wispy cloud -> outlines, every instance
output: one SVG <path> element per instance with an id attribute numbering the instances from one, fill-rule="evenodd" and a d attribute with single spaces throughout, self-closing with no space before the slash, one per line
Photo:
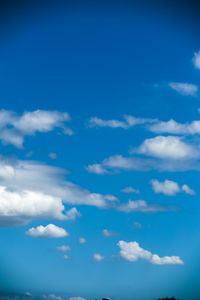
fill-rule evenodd
<path id="1" fill-rule="evenodd" d="M 110 237 L 115 235 L 118 234 L 114 231 L 106 229 L 105 228 L 102 232 L 102 234 L 106 237 Z"/>
<path id="2" fill-rule="evenodd" d="M 171 88 L 180 94 L 184 96 L 196 96 L 198 90 L 198 86 L 193 84 L 185 83 L 175 82 L 171 82 L 169 85 Z"/>
<path id="3" fill-rule="evenodd" d="M 156 254 L 152 254 L 151 252 L 140 247 L 140 245 L 135 241 L 131 242 L 127 242 L 122 240 L 120 241 L 119 241 L 117 245 L 119 246 L 120 250 L 120 254 L 121 258 L 130 262 L 134 262 L 140 260 L 138 259 L 143 259 L 148 261 L 149 263 L 157 265 L 179 264 L 183 265 L 183 262 L 179 256 L 167 256 L 161 257 Z"/>
<path id="4" fill-rule="evenodd" d="M 193 59 L 193 63 L 196 68 L 199 69 L 200 69 L 200 49 L 199 51 L 194 53 Z"/>
<path id="5" fill-rule="evenodd" d="M 140 194 L 140 190 L 138 189 L 132 188 L 134 187 L 128 186 L 130 187 L 125 187 L 125 188 L 121 190 L 121 192 L 126 193 L 133 193 Z"/>
<path id="6" fill-rule="evenodd" d="M 148 213 L 153 213 L 167 211 L 175 211 L 178 209 L 175 207 L 169 207 L 153 204 L 149 204 L 144 200 L 138 200 L 132 201 L 134 200 L 130 200 L 126 203 L 125 203 L 118 205 L 117 209 L 120 211 L 126 212 L 127 213 L 139 211 L 139 212 Z"/>

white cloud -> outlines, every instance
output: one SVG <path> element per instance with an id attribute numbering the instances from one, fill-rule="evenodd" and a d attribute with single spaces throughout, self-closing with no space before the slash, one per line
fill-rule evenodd
<path id="1" fill-rule="evenodd" d="M 69 114 L 65 112 L 52 111 L 38 110 L 31 112 L 25 112 L 19 117 L 15 112 L 11 111 L 1 110 L 0 113 L 0 138 L 4 144 L 11 144 L 18 148 L 22 148 L 25 136 L 35 135 L 36 132 L 48 132 L 53 130 L 57 127 L 62 129 L 65 134 L 71 134 L 65 126 L 65 123 L 70 120 Z"/>
<path id="2" fill-rule="evenodd" d="M 103 235 L 107 237 L 113 236 L 117 234 L 116 233 L 115 231 L 111 231 L 106 229 L 105 228 L 102 232 Z"/>
<path id="3" fill-rule="evenodd" d="M 71 251 L 71 247 L 67 245 L 64 245 L 56 247 L 56 250 L 62 252 L 66 252 Z"/>
<path id="4" fill-rule="evenodd" d="M 122 188 L 121 192 L 126 193 L 134 193 L 139 194 L 140 192 L 140 190 L 138 189 L 136 189 L 132 187 L 127 187 L 123 189 Z"/>
<path id="5" fill-rule="evenodd" d="M 188 194 L 190 195 L 194 195 L 197 193 L 187 185 L 186 184 L 182 185 L 181 189 L 182 187 L 182 191 L 183 191 Z"/>
<path id="6" fill-rule="evenodd" d="M 67 299 L 69 300 L 85 300 L 87 299 L 77 296 L 79 297 L 71 297 Z"/>
<path id="7" fill-rule="evenodd" d="M 69 256 L 65 254 L 64 256 L 63 254 L 63 258 L 66 259 L 70 259 L 70 256 Z"/>
<path id="8" fill-rule="evenodd" d="M 188 194 L 193 195 L 195 194 L 195 191 L 191 189 L 188 185 L 184 184 L 181 188 L 178 183 L 170 180 L 166 180 L 163 182 L 159 182 L 158 180 L 154 179 L 155 180 L 151 180 L 152 188 L 155 193 L 162 193 L 166 195 L 171 196 L 178 194 L 176 193 L 184 192 Z"/>
<path id="9" fill-rule="evenodd" d="M 74 207 L 72 208 L 68 211 L 66 213 L 66 220 L 75 220 L 76 218 L 81 216 L 81 213 Z"/>
<path id="10" fill-rule="evenodd" d="M 137 152 L 141 154 L 142 154 L 159 158 L 168 159 L 186 159 L 195 158 L 199 156 L 199 151 L 196 147 L 186 143 L 182 141 L 179 137 L 171 136 L 156 136 L 158 137 L 147 139 L 146 139 L 136 151 Z"/>
<path id="11" fill-rule="evenodd" d="M 65 212 L 65 204 L 76 205 L 89 205 L 101 208 L 106 208 L 113 207 L 117 198 L 111 195 L 104 195 L 97 193 L 93 193 L 65 180 L 66 170 L 42 164 L 38 162 L 11 160 L 7 159 L 0 156 L 0 195 L 1 199 L 0 204 L 0 226 L 15 225 L 19 225 L 24 224 L 36 219 L 47 219 L 72 220 L 80 216 L 80 212 L 75 208 L 70 209 L 69 211 Z"/>
<path id="12" fill-rule="evenodd" d="M 32 297 L 32 295 L 28 290 L 26 293 L 25 291 L 25 296 L 30 297 Z"/>
<path id="13" fill-rule="evenodd" d="M 124 121 L 114 120 L 105 120 L 95 117 L 91 118 L 89 121 L 89 127 L 105 127 L 116 128 L 120 128 L 127 129 L 133 126 L 141 124 L 150 123 L 154 122 L 155 120 L 153 119 L 137 118 L 133 116 L 129 115 L 125 115 L 123 116 L 125 120 Z"/>
<path id="14" fill-rule="evenodd" d="M 57 154 L 55 153 L 49 153 L 49 156 L 50 158 L 55 160 L 57 158 Z"/>
<path id="15" fill-rule="evenodd" d="M 51 294 L 47 295 L 43 295 L 42 297 L 43 299 L 54 300 L 63 300 L 63 298 L 54 294 Z"/>
<path id="16" fill-rule="evenodd" d="M 190 123 L 183 123 L 185 124 L 177 123 L 175 120 L 171 119 L 170 120 L 165 122 L 161 121 L 149 126 L 150 127 L 148 127 L 150 131 L 158 133 L 163 133 L 178 134 L 189 135 L 200 134 L 200 122 L 199 120 L 195 120 Z"/>
<path id="17" fill-rule="evenodd" d="M 86 243 L 86 239 L 82 237 L 80 238 L 79 239 L 79 243 L 81 244 L 85 244 Z"/>
<path id="18" fill-rule="evenodd" d="M 164 211 L 173 211 L 177 209 L 173 207 L 167 207 L 159 205 L 152 204 L 148 204 L 145 200 L 140 200 L 132 201 L 134 200 L 129 200 L 127 203 L 121 204 L 116 208 L 120 211 L 122 211 L 127 213 L 131 212 L 138 211 L 146 213 L 152 213 Z"/>
<path id="19" fill-rule="evenodd" d="M 26 235 L 37 238 L 37 237 L 54 238 L 60 238 L 68 236 L 69 234 L 65 229 L 57 226 L 53 224 L 48 224 L 47 226 L 43 226 L 41 225 L 34 228 L 35 227 L 30 228 L 26 233 Z"/>
<path id="20" fill-rule="evenodd" d="M 104 168 L 103 168 L 101 164 L 92 164 L 94 165 L 90 165 L 86 167 L 87 171 L 90 173 L 101 174 L 99 175 L 107 173 L 107 170 Z"/>
<path id="21" fill-rule="evenodd" d="M 197 86 L 193 84 L 185 83 L 175 82 L 171 82 L 169 85 L 171 88 L 179 93 L 184 96 L 194 96 L 196 95 L 198 90 L 198 86 Z"/>
<path id="22" fill-rule="evenodd" d="M 104 260 L 106 258 L 100 254 L 96 253 L 93 255 L 93 259 L 97 262 L 100 262 Z"/>
<path id="23" fill-rule="evenodd" d="M 151 252 L 140 247 L 138 243 L 135 241 L 131 242 L 119 241 L 117 245 L 119 246 L 120 250 L 120 256 L 124 259 L 130 262 L 134 262 L 139 260 L 140 259 L 144 259 L 151 263 L 152 264 L 158 265 L 173 264 L 183 264 L 183 262 L 180 258 L 179 256 L 168 256 L 160 257 L 156 254 L 152 254 Z"/>
<path id="24" fill-rule="evenodd" d="M 194 53 L 193 61 L 194 65 L 197 69 L 200 69 L 200 49 L 199 51 Z"/>

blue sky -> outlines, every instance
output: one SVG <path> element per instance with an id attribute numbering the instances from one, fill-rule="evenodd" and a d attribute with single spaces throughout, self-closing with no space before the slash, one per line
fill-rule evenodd
<path id="1" fill-rule="evenodd" d="M 198 31 L 186 13 L 177 15 L 172 7 L 165 10 L 151 5 L 121 4 L 69 5 L 61 3 L 53 6 L 43 5 L 37 10 L 26 9 L 5 22 L 0 41 L 0 97 L 1 101 L 0 124 L 1 153 L 0 160 L 0 257 L 1 265 L 0 272 L 2 297 L 8 299 L 19 297 L 23 299 L 38 298 L 57 300 L 90 300 L 107 296 L 113 299 L 151 299 L 163 296 L 176 296 L 182 299 L 198 299 L 199 271 L 199 219 L 200 123 L 199 119 L 200 59 Z"/>

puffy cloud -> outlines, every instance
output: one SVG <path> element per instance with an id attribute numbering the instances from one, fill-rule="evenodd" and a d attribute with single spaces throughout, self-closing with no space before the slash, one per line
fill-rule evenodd
<path id="1" fill-rule="evenodd" d="M 122 188 L 121 192 L 126 193 L 134 193 L 139 194 L 140 192 L 140 190 L 138 189 L 136 189 L 132 187 L 127 187 L 123 189 Z"/>
<path id="2" fill-rule="evenodd" d="M 15 112 L 11 111 L 1 110 L 0 113 L 0 138 L 4 144 L 11 144 L 19 148 L 23 147 L 24 137 L 33 135 L 37 132 L 46 132 L 54 130 L 56 127 L 63 129 L 64 134 L 72 134 L 72 131 L 68 132 L 68 130 L 65 126 L 65 123 L 70 120 L 69 114 L 65 112 L 52 111 L 38 110 L 31 112 L 25 112 L 19 117 Z"/>
<path id="3" fill-rule="evenodd" d="M 80 238 L 79 239 L 79 243 L 81 244 L 85 244 L 86 243 L 86 239 L 82 237 Z"/>
<path id="4" fill-rule="evenodd" d="M 171 88 L 179 93 L 184 96 L 195 96 L 198 90 L 198 86 L 197 86 L 193 84 L 185 83 L 175 82 L 171 82 L 169 85 Z"/>
<path id="5" fill-rule="evenodd" d="M 71 247 L 67 245 L 64 245 L 56 247 L 56 250 L 62 252 L 66 252 L 71 251 Z"/>
<path id="6" fill-rule="evenodd" d="M 15 225 L 19 225 L 24 224 L 36 219 L 47 219 L 72 220 L 80 216 L 80 212 L 75 208 L 71 208 L 69 211 L 65 212 L 65 204 L 76 205 L 89 205 L 101 208 L 106 208 L 113 207 L 117 198 L 111 195 L 105 195 L 94 193 L 84 189 L 77 185 L 65 180 L 66 170 L 59 168 L 42 164 L 38 162 L 11 160 L 1 157 L 0 158 L 0 195 L 1 199 L 0 206 L 0 226 Z"/>
<path id="7" fill-rule="evenodd" d="M 66 212 L 66 218 L 65 216 L 66 220 L 75 220 L 76 218 L 81 216 L 81 213 L 74 207 L 70 209 L 70 210 Z"/>
<path id="8" fill-rule="evenodd" d="M 107 237 L 109 237 L 117 234 L 116 233 L 115 231 L 111 231 L 106 229 L 105 228 L 102 232 L 103 235 Z"/>
<path id="9" fill-rule="evenodd" d="M 142 154 L 159 158 L 168 159 L 184 159 L 195 158 L 199 156 L 199 151 L 196 147 L 186 143 L 182 141 L 179 137 L 171 136 L 156 136 L 158 137 L 147 139 L 146 139 L 136 151 Z"/>
<path id="10" fill-rule="evenodd" d="M 100 254 L 96 253 L 93 255 L 93 259 L 97 262 L 100 262 L 104 260 L 106 258 Z"/>
<path id="11" fill-rule="evenodd" d="M 164 211 L 173 211 L 177 209 L 174 207 L 167 207 L 159 205 L 152 204 L 148 204 L 145 200 L 140 200 L 132 201 L 134 200 L 130 200 L 126 203 L 121 204 L 116 208 L 120 211 L 126 212 L 127 213 L 137 211 L 147 213 L 152 213 Z"/>
<path id="12" fill-rule="evenodd" d="M 161 121 L 149 126 L 149 130 L 153 132 L 160 133 L 180 134 L 189 135 L 200 134 L 200 122 L 199 120 L 195 120 L 190 123 L 180 124 L 182 123 L 177 123 L 175 120 L 171 119 L 169 121 L 165 122 Z"/>
<path id="13" fill-rule="evenodd" d="M 151 252 L 140 247 L 138 243 L 135 241 L 131 242 L 119 241 L 117 245 L 119 246 L 120 250 L 120 256 L 124 259 L 130 262 L 134 262 L 139 260 L 140 259 L 144 259 L 151 263 L 152 264 L 158 265 L 173 264 L 183 264 L 183 262 L 180 258 L 179 256 L 168 256 L 160 257 L 156 254 L 152 254 Z"/>
<path id="14" fill-rule="evenodd" d="M 127 129 L 133 126 L 141 124 L 150 123 L 154 122 L 155 120 L 153 119 L 137 118 L 133 116 L 129 115 L 124 115 L 124 121 L 114 120 L 105 120 L 95 117 L 91 118 L 89 121 L 89 127 L 105 127 L 116 128 L 120 128 Z"/>
<path id="15" fill-rule="evenodd" d="M 53 224 L 48 224 L 47 226 L 43 226 L 41 225 L 34 228 L 35 227 L 30 228 L 26 233 L 26 235 L 37 238 L 37 237 L 54 238 L 60 238 L 68 236 L 69 234 L 65 229 L 57 226 Z"/>
<path id="16" fill-rule="evenodd" d="M 193 195 L 195 194 L 195 191 L 191 189 L 188 185 L 184 184 L 181 188 L 178 183 L 170 180 L 166 180 L 163 182 L 159 182 L 158 180 L 154 179 L 155 180 L 151 180 L 152 188 L 155 193 L 162 193 L 166 195 L 171 196 L 176 195 L 176 194 L 181 192 L 182 191 L 188 194 Z"/>
<path id="17" fill-rule="evenodd" d="M 194 53 L 193 60 L 194 66 L 198 69 L 200 69 L 200 49 L 199 51 Z"/>

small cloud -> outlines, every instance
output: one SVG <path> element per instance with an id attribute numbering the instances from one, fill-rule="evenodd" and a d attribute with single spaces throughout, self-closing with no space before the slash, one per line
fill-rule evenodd
<path id="1" fill-rule="evenodd" d="M 121 190 L 121 192 L 126 193 L 134 193 L 139 194 L 140 192 L 140 190 L 138 189 L 136 189 L 132 187 L 125 187 L 125 188 Z"/>
<path id="2" fill-rule="evenodd" d="M 94 164 L 92 165 L 88 165 L 86 168 L 86 170 L 90 173 L 99 174 L 97 175 L 102 175 L 106 173 L 108 173 L 108 171 L 104 168 L 103 167 L 101 164 Z"/>
<path id="3" fill-rule="evenodd" d="M 33 155 L 33 151 L 32 150 L 30 151 L 26 154 L 26 157 L 31 157 Z"/>
<path id="4" fill-rule="evenodd" d="M 171 82 L 169 85 L 171 88 L 180 94 L 184 96 L 194 96 L 196 95 L 198 90 L 198 86 L 194 85 L 195 84 L 183 83 L 175 82 Z"/>
<path id="5" fill-rule="evenodd" d="M 199 51 L 194 53 L 193 59 L 193 63 L 196 68 L 199 69 L 200 69 L 200 49 Z"/>
<path id="6" fill-rule="evenodd" d="M 66 220 L 72 220 L 72 221 L 76 219 L 76 218 L 81 216 L 81 213 L 74 207 L 70 209 L 70 210 L 66 212 Z"/>
<path id="7" fill-rule="evenodd" d="M 42 297 L 43 299 L 54 300 L 63 300 L 63 298 L 59 296 L 57 296 L 54 294 L 51 294 L 47 295 L 43 295 Z"/>
<path id="8" fill-rule="evenodd" d="M 40 225 L 40 226 L 33 228 L 35 227 L 30 228 L 26 233 L 26 235 L 37 238 L 37 237 L 54 238 L 60 238 L 68 236 L 69 234 L 65 229 L 57 226 L 53 224 L 48 224 L 50 225 L 44 226 Z"/>
<path id="9" fill-rule="evenodd" d="M 187 194 L 194 195 L 195 193 L 195 191 L 190 188 L 187 184 L 185 184 L 180 187 L 178 183 L 170 180 L 166 180 L 163 182 L 159 182 L 158 180 L 154 179 L 155 180 L 151 180 L 152 187 L 153 191 L 157 194 L 159 193 L 163 193 L 165 195 L 169 196 L 173 196 L 177 194 L 177 193 L 184 192 Z"/>
<path id="10" fill-rule="evenodd" d="M 102 234 L 106 237 L 108 237 L 113 236 L 117 234 L 115 231 L 110 231 L 106 229 L 105 228 L 102 232 Z"/>
<path id="11" fill-rule="evenodd" d="M 85 238 L 81 237 L 79 239 L 79 243 L 81 244 L 85 244 L 87 242 Z"/>
<path id="12" fill-rule="evenodd" d="M 67 299 L 69 300 L 85 300 L 87 299 L 77 296 L 79 297 L 71 297 Z"/>
<path id="13" fill-rule="evenodd" d="M 106 258 L 100 254 L 96 253 L 93 255 L 93 259 L 97 262 L 100 262 L 104 260 Z"/>
<path id="14" fill-rule="evenodd" d="M 27 291 L 25 294 L 25 296 L 30 297 L 32 297 L 32 294 L 31 293 Z"/>
<path id="15" fill-rule="evenodd" d="M 67 245 L 64 245 L 56 247 L 56 250 L 62 252 L 66 252 L 71 251 L 71 247 Z"/>
<path id="16" fill-rule="evenodd" d="M 142 224 L 138 222 L 134 222 L 133 224 L 134 228 L 141 229 L 142 228 Z"/>
<path id="17" fill-rule="evenodd" d="M 49 157 L 54 160 L 57 158 L 57 154 L 55 153 L 49 153 Z"/>
<path id="18" fill-rule="evenodd" d="M 182 187 L 182 191 L 183 191 L 188 194 L 190 195 L 194 195 L 197 193 L 187 185 L 186 184 L 182 185 L 181 189 Z"/>
<path id="19" fill-rule="evenodd" d="M 66 259 L 70 259 L 70 256 L 69 256 L 65 254 L 64 256 L 63 254 L 63 259 L 68 260 Z"/>

